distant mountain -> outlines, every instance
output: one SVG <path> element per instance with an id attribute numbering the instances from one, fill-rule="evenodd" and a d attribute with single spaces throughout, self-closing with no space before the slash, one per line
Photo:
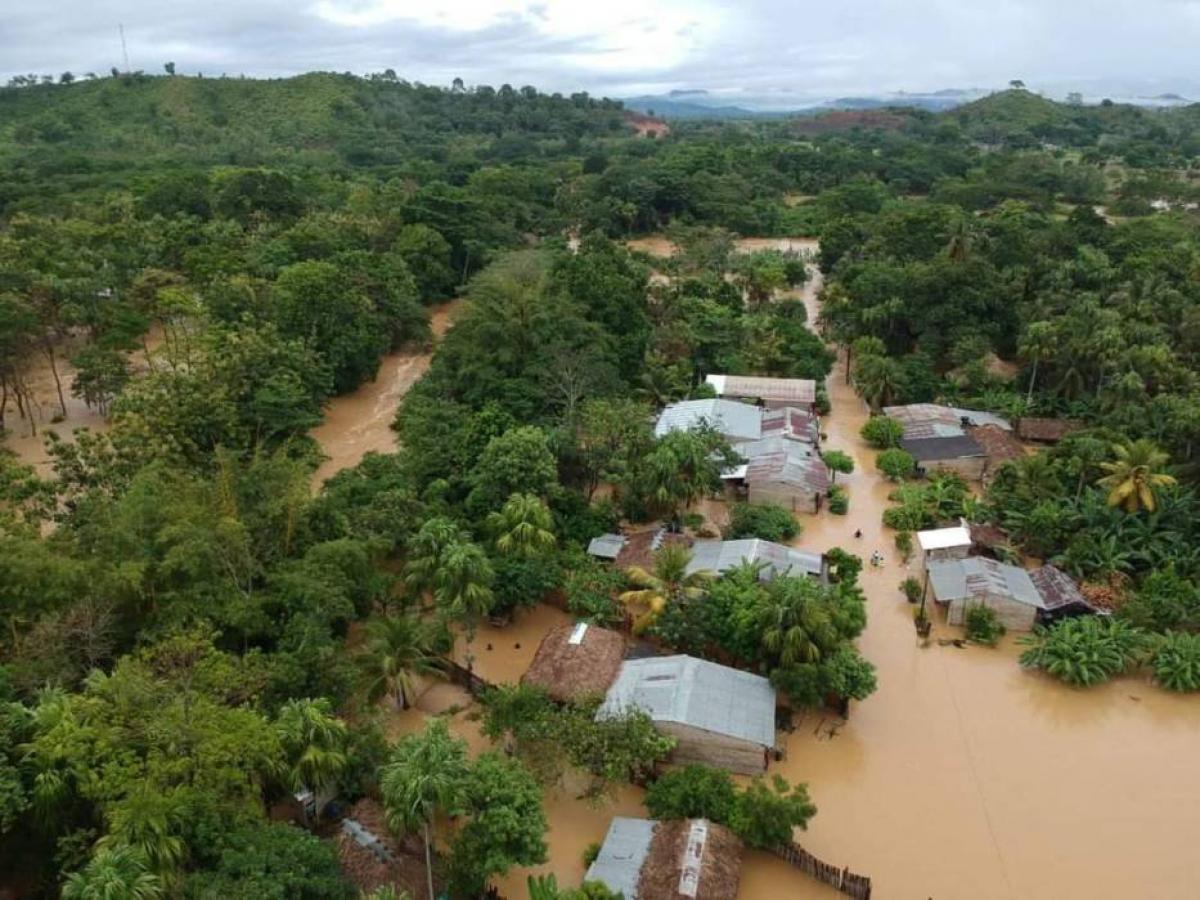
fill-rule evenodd
<path id="1" fill-rule="evenodd" d="M 628 109 L 654 116 L 681 119 L 688 118 L 703 119 L 750 118 L 764 116 L 779 116 L 778 112 L 763 112 L 736 106 L 720 106 L 697 102 L 693 102 L 670 95 L 648 95 L 622 99 L 623 105 Z M 684 96 L 695 96 L 689 93 Z"/>
<path id="2" fill-rule="evenodd" d="M 676 118 L 745 118 L 816 114 L 823 110 L 866 110 L 893 107 L 917 108 L 932 111 L 943 111 L 984 96 L 988 92 L 978 89 L 962 89 L 952 88 L 926 93 L 892 93 L 834 98 L 793 95 L 744 95 L 732 104 L 727 98 L 716 96 L 704 89 L 680 89 L 657 95 L 645 95 L 623 99 L 624 106 L 635 111 Z"/>

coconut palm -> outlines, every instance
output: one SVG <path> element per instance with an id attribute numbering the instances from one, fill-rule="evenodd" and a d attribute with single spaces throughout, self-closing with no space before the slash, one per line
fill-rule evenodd
<path id="1" fill-rule="evenodd" d="M 1096 483 L 1109 491 L 1107 501 L 1110 506 L 1119 506 L 1127 512 L 1135 513 L 1142 509 L 1153 511 L 1156 507 L 1156 490 L 1176 484 L 1175 478 L 1163 471 L 1168 463 L 1168 455 L 1148 439 L 1140 439 L 1130 443 L 1114 445 L 1115 461 L 1101 463 L 1101 469 L 1108 473 Z"/>
<path id="2" fill-rule="evenodd" d="M 399 834 L 409 833 L 421 828 L 424 837 L 428 888 L 430 900 L 435 898 L 432 876 L 431 845 L 429 827 L 433 819 L 440 813 L 453 813 L 461 800 L 464 781 L 468 765 L 466 742 L 450 735 L 445 719 L 435 718 L 430 721 L 422 734 L 405 736 L 394 748 L 388 762 L 380 770 L 380 790 L 389 827 Z"/>
<path id="3" fill-rule="evenodd" d="M 537 496 L 530 494 L 513 493 L 500 511 L 492 513 L 488 518 L 488 525 L 495 537 L 496 548 L 501 554 L 525 557 L 533 557 L 553 547 L 556 541 L 552 529 L 552 516 L 546 504 Z"/>
<path id="4" fill-rule="evenodd" d="M 412 591 L 419 594 L 433 589 L 435 577 L 445 553 L 449 547 L 466 539 L 462 529 L 453 521 L 444 517 L 435 517 L 426 521 L 409 542 L 404 570 L 404 582 Z"/>
<path id="5" fill-rule="evenodd" d="M 391 697 L 399 710 L 407 708 L 416 700 L 415 677 L 421 675 L 440 675 L 446 664 L 438 652 L 439 643 L 445 643 L 444 632 L 439 634 L 437 626 L 425 622 L 412 613 L 373 619 L 367 626 L 368 640 L 355 657 L 368 700 L 376 701 L 385 696 Z"/>
<path id="6" fill-rule="evenodd" d="M 287 776 L 292 788 L 296 790 L 307 788 L 315 792 L 334 781 L 346 767 L 348 760 L 346 749 L 348 734 L 346 724 L 333 715 L 331 704 L 323 699 L 293 699 L 281 708 L 274 725 L 287 762 Z"/>
<path id="7" fill-rule="evenodd" d="M 145 858 L 132 847 L 115 847 L 99 852 L 90 860 L 85 868 L 68 876 L 62 887 L 61 896 L 64 900 L 155 900 L 165 895 L 164 885 L 159 877 L 151 872 Z"/>
<path id="8" fill-rule="evenodd" d="M 1031 374 L 1026 397 L 1027 403 L 1032 403 L 1040 363 L 1049 358 L 1057 344 L 1054 326 L 1049 322 L 1042 321 L 1029 324 L 1019 346 L 1019 353 L 1025 358 L 1031 362 Z"/>
<path id="9" fill-rule="evenodd" d="M 433 577 L 433 595 L 438 607 L 449 617 L 466 622 L 469 631 L 473 628 L 475 622 L 490 610 L 493 596 L 491 586 L 494 574 L 490 561 L 479 546 L 470 542 L 460 542 L 449 545 L 443 553 Z"/>
<path id="10" fill-rule="evenodd" d="M 185 826 L 179 796 L 159 791 L 146 784 L 139 784 L 122 803 L 114 808 L 108 823 L 109 831 L 96 843 L 99 851 L 114 851 L 120 848 L 131 848 L 147 865 L 149 870 L 164 877 L 169 877 L 178 871 L 186 856 L 186 845 L 181 834 Z"/>
<path id="11" fill-rule="evenodd" d="M 902 389 L 903 372 L 898 362 L 890 357 L 869 355 L 860 357 L 855 369 L 855 381 L 863 397 L 874 411 L 893 402 Z"/>
<path id="12" fill-rule="evenodd" d="M 767 656 L 783 666 L 817 662 L 838 644 L 840 637 L 827 603 L 822 602 L 819 587 L 808 578 L 789 578 L 773 581 L 764 593 L 755 611 L 755 625 L 760 636 L 759 640 Z"/>
<path id="13" fill-rule="evenodd" d="M 684 603 L 698 599 L 704 595 L 707 584 L 715 578 L 715 573 L 705 570 L 686 572 L 693 555 L 688 549 L 678 544 L 668 544 L 655 554 L 654 566 L 650 571 L 638 566 L 631 566 L 626 573 L 628 580 L 637 588 L 620 593 L 619 599 L 623 604 L 641 610 L 634 621 L 633 630 L 636 635 L 650 627 L 671 603 Z"/>

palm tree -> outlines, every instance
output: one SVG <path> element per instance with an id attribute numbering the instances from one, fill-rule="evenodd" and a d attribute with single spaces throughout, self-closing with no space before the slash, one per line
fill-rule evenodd
<path id="1" fill-rule="evenodd" d="M 292 699 L 281 708 L 275 724 L 276 730 L 287 761 L 289 782 L 294 790 L 308 788 L 316 795 L 320 789 L 333 782 L 349 763 L 346 749 L 348 734 L 346 724 L 333 715 L 330 701 L 323 699 Z"/>
<path id="2" fill-rule="evenodd" d="M 1054 327 L 1051 322 L 1032 322 L 1027 328 L 1019 346 L 1019 353 L 1032 363 L 1031 374 L 1027 392 L 1026 402 L 1032 404 L 1039 364 L 1050 356 L 1056 345 L 1056 336 Z"/>
<path id="3" fill-rule="evenodd" d="M 64 882 L 61 893 L 62 900 L 157 900 L 166 894 L 161 878 L 151 872 L 145 858 L 131 847 L 114 847 L 99 852 L 91 859 L 83 870 L 71 874 Z"/>
<path id="4" fill-rule="evenodd" d="M 444 671 L 445 663 L 437 651 L 439 643 L 436 626 L 424 622 L 412 612 L 399 615 L 375 619 L 367 624 L 368 640 L 358 653 L 356 659 L 367 697 L 372 703 L 385 696 L 391 697 L 399 709 L 406 709 L 414 703 L 416 698 L 414 678 L 419 675 L 439 675 Z"/>
<path id="5" fill-rule="evenodd" d="M 819 661 L 827 650 L 835 646 L 839 639 L 837 628 L 831 618 L 827 605 L 821 602 L 818 586 L 808 578 L 776 579 L 769 585 L 756 612 L 755 618 L 763 649 L 782 666 Z"/>
<path id="6" fill-rule="evenodd" d="M 393 749 L 389 762 L 380 769 L 380 790 L 389 827 L 399 834 L 409 833 L 421 827 L 424 839 L 429 897 L 434 900 L 429 825 L 438 813 L 453 813 L 460 802 L 468 764 L 466 743 L 450 735 L 445 719 L 433 718 L 423 734 L 405 736 Z"/>
<path id="7" fill-rule="evenodd" d="M 492 513 L 488 518 L 488 525 L 496 537 L 496 548 L 501 554 L 525 557 L 533 557 L 555 546 L 555 537 L 552 530 L 552 516 L 546 504 L 536 495 L 515 493 L 509 497 L 501 511 Z"/>
<path id="8" fill-rule="evenodd" d="M 466 539 L 461 528 L 453 521 L 444 517 L 435 517 L 426 521 L 409 542 L 404 570 L 404 582 L 412 591 L 419 594 L 433 589 L 435 577 L 447 548 Z"/>
<path id="9" fill-rule="evenodd" d="M 705 570 L 686 572 L 693 555 L 687 548 L 677 544 L 668 544 L 656 553 L 652 572 L 638 566 L 631 566 L 626 573 L 628 580 L 638 588 L 619 594 L 619 600 L 626 605 L 644 610 L 634 619 L 633 630 L 636 635 L 644 632 L 671 603 L 684 603 L 698 599 L 704 595 L 707 584 L 715 578 L 715 573 Z"/>
<path id="10" fill-rule="evenodd" d="M 130 848 L 145 862 L 151 871 L 163 877 L 171 877 L 184 863 L 187 848 L 181 833 L 184 829 L 183 812 L 178 798 L 140 782 L 121 804 L 115 807 L 110 817 L 108 832 L 97 843 L 98 850 L 105 851 Z"/>
<path id="11" fill-rule="evenodd" d="M 971 252 L 972 237 L 969 223 L 965 216 L 960 216 L 951 227 L 950 235 L 947 245 L 947 255 L 952 261 L 960 263 L 970 258 Z"/>
<path id="12" fill-rule="evenodd" d="M 448 616 L 466 622 L 469 634 L 473 632 L 474 623 L 490 610 L 493 597 L 491 587 L 494 573 L 490 562 L 480 546 L 470 542 L 453 543 L 445 549 L 433 577 L 433 595 L 438 607 Z"/>
<path id="13" fill-rule="evenodd" d="M 860 357 L 855 369 L 855 380 L 863 397 L 874 411 L 892 403 L 901 390 L 903 381 L 903 372 L 897 360 L 884 356 L 869 355 Z"/>
<path id="14" fill-rule="evenodd" d="M 1115 461 L 1101 463 L 1101 469 L 1108 473 L 1096 483 L 1109 491 L 1107 501 L 1110 506 L 1119 506 L 1128 512 L 1135 513 L 1142 509 L 1153 511 L 1156 506 L 1156 490 L 1173 485 L 1176 481 L 1174 477 L 1162 471 L 1168 463 L 1168 455 L 1148 439 L 1140 439 L 1131 443 L 1114 445 Z"/>

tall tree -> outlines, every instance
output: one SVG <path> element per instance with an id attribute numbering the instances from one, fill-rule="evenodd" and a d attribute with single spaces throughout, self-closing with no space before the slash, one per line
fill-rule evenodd
<path id="1" fill-rule="evenodd" d="M 1115 461 L 1101 463 L 1101 469 L 1108 473 L 1098 481 L 1099 485 L 1108 490 L 1108 502 L 1110 506 L 1119 506 L 1128 512 L 1135 513 L 1142 509 L 1153 513 L 1157 504 L 1157 493 L 1160 489 L 1176 484 L 1176 479 L 1165 471 L 1169 457 L 1151 441 L 1143 438 L 1130 443 L 1113 445 Z"/>

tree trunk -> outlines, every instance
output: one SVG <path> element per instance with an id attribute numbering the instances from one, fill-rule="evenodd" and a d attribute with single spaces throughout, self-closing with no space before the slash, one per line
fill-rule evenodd
<path id="1" fill-rule="evenodd" d="M 435 895 L 432 875 L 431 854 L 431 848 L 428 822 L 423 824 L 425 852 L 425 857 L 428 892 L 429 900 L 436 900 Z"/>
<path id="2" fill-rule="evenodd" d="M 56 363 L 56 357 L 49 337 L 44 338 L 44 347 L 55 383 L 57 394 L 59 400 L 61 416 L 65 419 L 67 416 L 67 410 L 60 377 Z"/>
<path id="3" fill-rule="evenodd" d="M 1032 404 L 1033 395 L 1038 369 L 1039 359 L 1035 355 L 1033 362 L 1033 366 L 1027 394 L 1027 406 Z"/>

